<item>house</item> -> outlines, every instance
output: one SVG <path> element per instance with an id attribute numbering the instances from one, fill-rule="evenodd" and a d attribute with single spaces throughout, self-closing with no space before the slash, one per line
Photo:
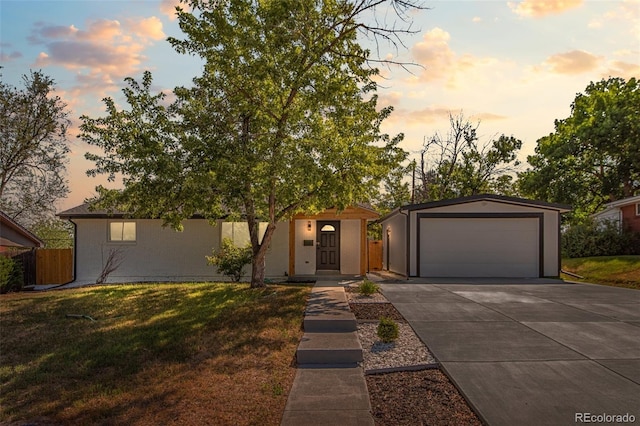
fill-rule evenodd
<path id="1" fill-rule="evenodd" d="M 635 232 L 640 232 L 640 195 L 638 196 L 630 197 L 612 202 L 604 205 L 604 209 L 592 216 L 597 221 L 608 221 L 616 223 L 623 229 Z"/>
<path id="2" fill-rule="evenodd" d="M 163 227 L 161 219 L 132 219 L 121 213 L 108 213 L 104 211 L 90 211 L 86 203 L 57 214 L 60 218 L 70 220 L 75 226 L 74 281 L 81 283 L 94 283 L 111 256 L 115 254 L 122 260 L 117 269 L 108 276 L 108 282 L 225 280 L 224 276 L 218 274 L 215 267 L 207 264 L 205 256 L 211 255 L 213 249 L 218 249 L 225 237 L 231 238 L 237 246 L 242 246 L 250 241 L 246 222 L 227 222 L 220 220 L 213 226 L 203 217 L 194 217 L 183 221 L 183 232 L 178 232 L 168 227 Z M 328 209 L 316 215 L 297 215 L 291 221 L 279 223 L 273 235 L 266 261 L 266 277 L 279 280 L 294 276 L 311 276 L 324 273 L 339 275 L 362 275 L 366 272 L 367 256 L 366 232 L 367 222 L 379 218 L 378 214 L 368 207 L 358 205 L 339 212 L 335 209 Z M 266 223 L 260 223 L 261 233 L 266 229 Z"/>
<path id="3" fill-rule="evenodd" d="M 381 219 L 383 238 L 383 269 L 405 276 L 418 277 L 532 277 L 559 276 L 561 264 L 560 259 L 560 214 L 570 211 L 569 206 L 502 196 L 485 194 L 400 207 Z"/>
<path id="4" fill-rule="evenodd" d="M 44 246 L 44 242 L 25 228 L 13 220 L 7 215 L 4 212 L 0 211 L 0 253 L 8 253 L 15 254 L 16 251 L 21 251 L 27 249 L 38 248 Z"/>

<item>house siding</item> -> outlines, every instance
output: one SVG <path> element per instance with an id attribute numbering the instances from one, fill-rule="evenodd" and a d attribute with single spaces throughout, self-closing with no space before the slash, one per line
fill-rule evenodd
<path id="1" fill-rule="evenodd" d="M 136 242 L 109 242 L 108 229 L 111 219 L 77 218 L 73 219 L 77 227 L 75 281 L 82 283 L 93 283 L 100 274 L 111 250 L 122 250 L 123 260 L 119 268 L 109 275 L 107 282 L 174 281 L 195 281 L 228 280 L 217 272 L 215 267 L 207 264 L 205 256 L 211 255 L 213 249 L 219 249 L 221 240 L 221 226 L 213 226 L 205 219 L 190 219 L 183 221 L 183 231 L 179 232 L 167 227 L 162 227 L 162 221 L 153 219 L 134 219 L 126 220 L 136 222 Z M 270 251 L 267 256 L 266 275 L 281 277 L 286 269 L 286 257 L 270 255 L 286 249 L 288 236 L 287 224 L 281 224 L 274 233 Z M 246 266 L 245 274 L 250 274 L 250 266 Z M 276 248 L 284 243 L 284 248 Z"/>

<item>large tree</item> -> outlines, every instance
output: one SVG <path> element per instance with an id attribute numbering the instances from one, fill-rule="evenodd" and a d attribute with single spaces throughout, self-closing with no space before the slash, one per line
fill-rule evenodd
<path id="1" fill-rule="evenodd" d="M 119 111 L 111 99 L 107 100 L 109 116 L 98 119 L 83 117 L 83 139 L 104 149 L 106 156 L 88 155 L 97 165 L 91 173 L 123 174 L 125 186 L 121 192 L 98 188 L 103 206 L 123 208 L 134 215 L 159 217 L 174 226 L 197 211 L 212 219 L 226 212 L 247 219 L 253 253 L 251 286 L 264 287 L 265 256 L 277 224 L 299 212 L 316 212 L 328 207 L 344 208 L 351 203 L 368 200 L 378 189 L 381 180 L 407 156 L 398 146 L 402 136 L 390 137 L 380 131 L 381 122 L 390 114 L 391 108 L 377 108 L 375 58 L 357 42 L 359 33 L 375 39 L 397 40 L 408 29 L 388 28 L 372 17 L 378 7 L 397 11 L 403 19 L 412 2 L 396 0 L 287 0 L 275 1 L 258 0 L 188 1 L 191 12 L 178 9 L 178 21 L 187 39 L 169 39 L 178 52 L 200 56 L 206 61 L 202 75 L 194 79 L 192 88 L 175 88 L 177 101 L 169 107 L 162 106 L 162 95 L 150 93 L 151 75 L 146 73 L 142 85 L 130 79 L 125 93 L 131 110 Z M 262 240 L 258 234 L 260 220 L 268 223 Z M 374 25 L 364 24 L 366 14 Z"/>
<path id="2" fill-rule="evenodd" d="M 68 114 L 65 103 L 57 96 L 53 96 L 54 80 L 38 71 L 23 76 L 24 89 L 19 89 L 0 80 L 0 209 L 16 220 L 27 226 L 41 219 L 51 216 L 55 211 L 55 202 L 68 194 L 67 182 L 65 177 L 68 148 L 66 132 L 69 125 Z"/>
<path id="3" fill-rule="evenodd" d="M 571 204 L 574 208 L 572 219 L 578 222 L 595 212 L 605 203 L 638 194 L 640 190 L 640 85 L 636 79 L 609 78 L 595 83 L 591 82 L 583 93 L 578 93 L 571 107 L 571 113 L 568 118 L 555 121 L 555 132 L 538 140 L 535 155 L 529 156 L 528 161 L 532 167 L 520 175 L 521 190 L 530 196 L 548 201 Z"/>
<path id="4" fill-rule="evenodd" d="M 506 195 L 513 195 L 513 178 L 518 167 L 517 152 L 522 147 L 522 142 L 514 137 L 502 135 L 490 141 L 480 142 L 477 133 L 479 122 L 473 123 L 462 114 L 457 115 L 449 114 L 450 128 L 446 135 L 436 133 L 425 140 L 420 155 L 420 165 L 414 165 L 417 182 L 414 194 L 416 203 L 487 193 Z"/>

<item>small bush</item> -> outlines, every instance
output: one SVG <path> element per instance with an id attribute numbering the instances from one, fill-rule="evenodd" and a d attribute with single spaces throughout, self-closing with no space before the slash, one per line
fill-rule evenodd
<path id="1" fill-rule="evenodd" d="M 22 267 L 20 262 L 8 257 L 0 256 L 0 294 L 4 294 L 11 291 L 20 291 L 23 286 L 23 274 Z"/>
<path id="2" fill-rule="evenodd" d="M 385 343 L 390 343 L 397 339 L 399 334 L 399 328 L 397 323 L 393 320 L 389 318 L 382 317 L 378 325 L 377 330 L 377 336 Z"/>
<path id="3" fill-rule="evenodd" d="M 215 249 L 212 256 L 206 256 L 208 263 L 217 267 L 217 271 L 222 274 L 229 277 L 235 282 L 239 282 L 243 275 L 243 270 L 245 266 L 251 263 L 252 257 L 252 250 L 250 244 L 243 248 L 235 246 L 233 242 L 230 238 L 224 238 L 221 247 L 216 253 Z"/>
<path id="4" fill-rule="evenodd" d="M 359 284 L 358 289 L 359 293 L 366 296 L 370 296 L 374 294 L 379 291 L 379 286 L 373 282 L 367 279 L 365 279 Z"/>

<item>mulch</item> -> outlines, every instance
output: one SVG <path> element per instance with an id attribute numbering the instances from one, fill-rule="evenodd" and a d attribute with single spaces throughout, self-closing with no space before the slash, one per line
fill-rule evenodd
<path id="1" fill-rule="evenodd" d="M 352 303 L 349 305 L 357 320 L 378 320 L 382 317 L 386 317 L 398 321 L 404 321 L 403 317 L 391 303 Z"/>
<path id="2" fill-rule="evenodd" d="M 444 373 L 437 369 L 396 372 L 392 373 L 365 375 L 375 424 L 379 426 L 392 425 L 482 425 L 482 423 L 469 406 L 466 401 Z M 406 321 L 391 303 L 350 303 L 350 307 L 357 320 L 378 320 L 383 316 L 398 321 Z"/>

